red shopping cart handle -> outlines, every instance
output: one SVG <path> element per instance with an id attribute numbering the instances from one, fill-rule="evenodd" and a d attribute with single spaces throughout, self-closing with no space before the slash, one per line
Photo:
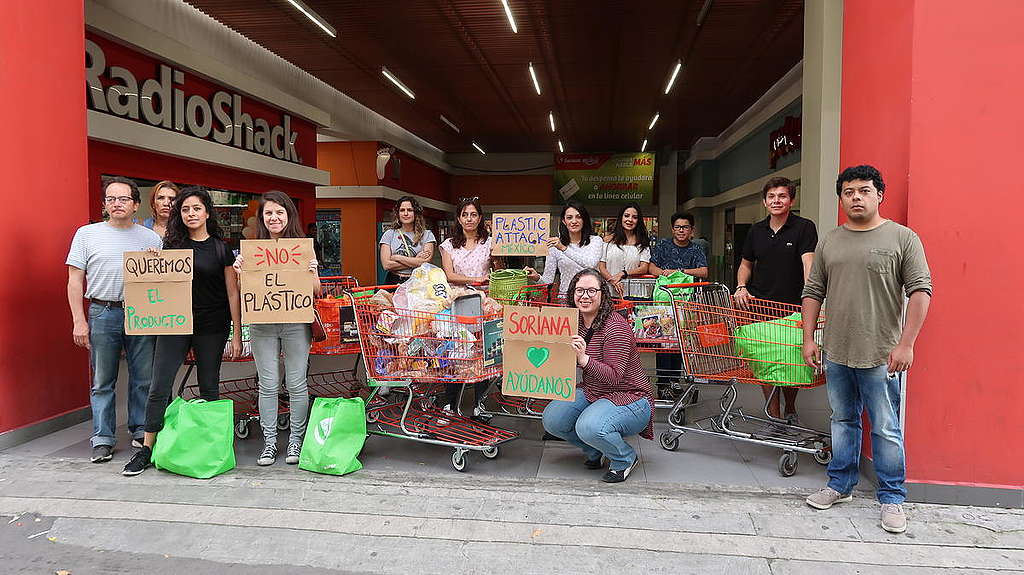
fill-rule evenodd
<path id="1" fill-rule="evenodd" d="M 678 288 L 699 287 L 712 285 L 712 282 L 700 282 L 696 283 L 691 283 L 669 284 L 661 286 L 663 288 Z"/>

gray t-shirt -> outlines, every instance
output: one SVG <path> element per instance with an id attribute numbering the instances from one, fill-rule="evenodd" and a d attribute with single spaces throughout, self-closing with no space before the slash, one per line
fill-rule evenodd
<path id="1" fill-rule="evenodd" d="M 76 231 L 65 264 L 85 270 L 87 284 L 85 296 L 90 299 L 100 299 L 110 301 L 123 301 L 123 253 L 127 251 L 142 251 L 151 248 L 161 249 L 163 240 L 153 231 L 137 224 L 129 228 L 117 228 L 106 222 L 101 222 L 83 226 Z"/>
<path id="2" fill-rule="evenodd" d="M 414 242 L 414 235 L 394 229 L 387 229 L 380 238 L 379 244 L 389 244 L 392 254 L 408 257 L 414 257 L 423 250 L 427 243 L 436 243 L 435 235 L 429 230 L 425 230 L 419 242 Z M 405 269 L 393 270 L 398 276 L 409 277 L 413 270 L 412 269 Z"/>
<path id="3" fill-rule="evenodd" d="M 888 355 L 899 341 L 901 334 L 901 320 L 904 298 L 917 291 L 932 292 L 932 281 L 921 240 L 912 230 L 895 222 L 887 221 L 874 229 L 863 231 L 851 230 L 841 226 L 827 233 L 818 243 L 810 276 L 803 289 L 802 296 L 826 302 L 823 349 L 829 361 L 856 368 L 872 368 L 886 363 Z"/>

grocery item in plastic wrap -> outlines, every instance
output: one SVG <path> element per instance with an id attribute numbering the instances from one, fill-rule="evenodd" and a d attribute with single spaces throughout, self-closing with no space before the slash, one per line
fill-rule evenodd
<path id="1" fill-rule="evenodd" d="M 410 278 L 399 286 L 394 295 L 394 306 L 400 308 L 429 313 L 441 312 L 452 304 L 451 289 L 443 270 L 431 264 L 423 264 L 412 272 Z"/>

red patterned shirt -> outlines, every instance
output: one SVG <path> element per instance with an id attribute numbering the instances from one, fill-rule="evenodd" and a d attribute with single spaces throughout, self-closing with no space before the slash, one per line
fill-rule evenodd
<path id="1" fill-rule="evenodd" d="M 617 406 L 624 406 L 644 398 L 648 399 L 651 407 L 651 417 L 648 425 L 639 435 L 646 439 L 653 439 L 654 403 L 653 389 L 648 376 L 642 365 L 636 345 L 632 328 L 621 314 L 613 312 L 609 316 L 600 331 L 593 334 L 587 346 L 587 354 L 591 357 L 583 372 L 583 377 L 580 386 L 588 401 L 592 403 L 602 398 L 607 399 Z M 586 332 L 580 317 L 580 334 Z"/>

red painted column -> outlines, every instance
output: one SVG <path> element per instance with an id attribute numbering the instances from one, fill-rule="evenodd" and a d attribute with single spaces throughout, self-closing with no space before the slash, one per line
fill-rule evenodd
<path id="1" fill-rule="evenodd" d="M 935 291 L 929 316 L 916 348 L 915 364 L 909 374 L 906 398 L 906 450 L 909 483 L 1015 488 L 1024 487 L 1024 459 L 1014 455 L 1024 440 L 1024 304 L 1017 294 L 1024 283 L 1017 208 L 1024 194 L 1024 181 L 1015 169 L 1020 163 L 1024 113 L 1019 94 L 1024 93 L 1024 37 L 1017 28 L 1024 19 L 1024 4 L 1016 0 L 980 0 L 967 6 L 953 0 L 846 0 L 844 12 L 841 167 L 867 162 L 879 167 L 888 182 L 882 215 L 910 226 L 923 240 L 932 272 Z"/>
<path id="2" fill-rule="evenodd" d="M 0 427 L 1 433 L 89 405 L 88 352 L 73 345 L 66 293 L 67 273 L 64 263 L 74 229 L 88 222 L 87 153 L 84 60 L 84 10 L 82 0 L 37 0 L 5 3 L 0 25 L 0 88 L 3 99 L 4 137 L 0 139 L 0 156 L 3 160 L 5 213 L 0 230 L 0 260 L 6 276 L 0 283 L 0 307 L 5 313 L 0 325 Z"/>

